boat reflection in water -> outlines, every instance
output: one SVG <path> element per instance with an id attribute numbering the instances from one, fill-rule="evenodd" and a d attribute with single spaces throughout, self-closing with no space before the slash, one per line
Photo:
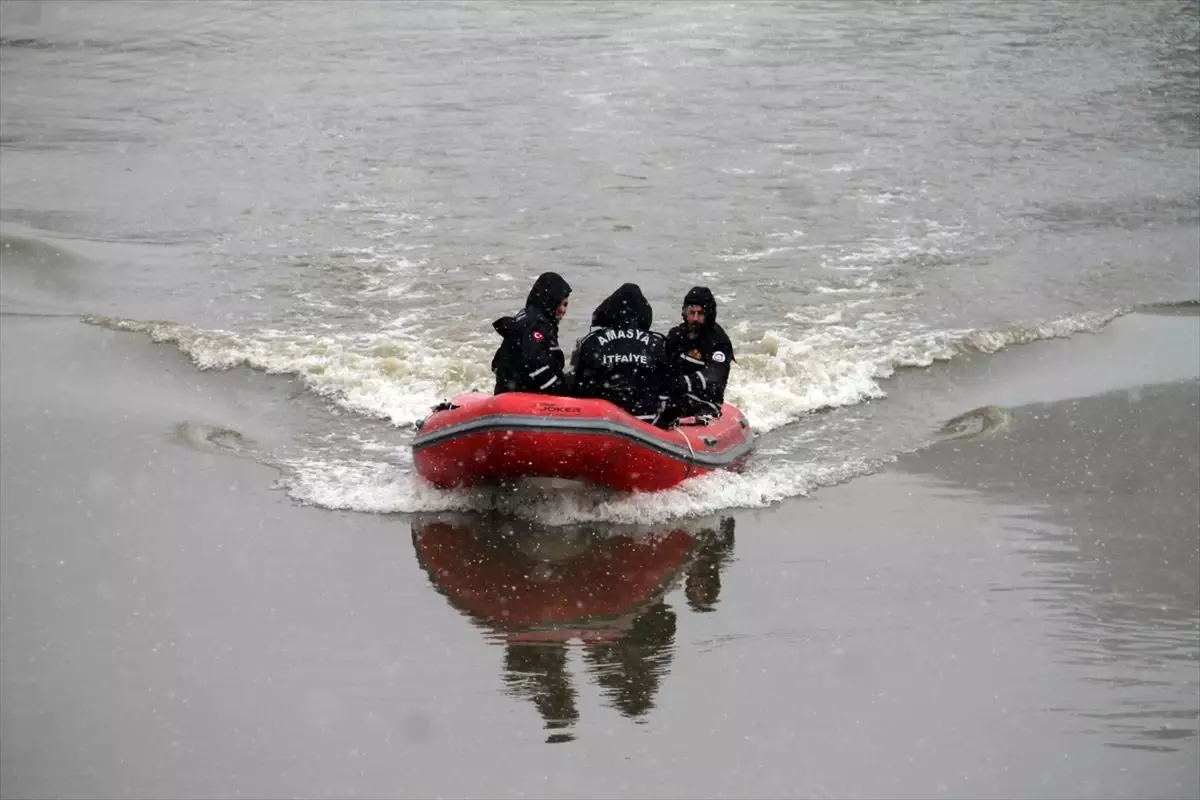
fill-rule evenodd
<path id="1" fill-rule="evenodd" d="M 413 540 L 419 561 L 435 587 L 452 605 L 482 628 L 488 637 L 504 645 L 503 674 L 507 692 L 531 700 L 545 721 L 549 743 L 573 740 L 572 728 L 580 716 L 569 661 L 570 647 L 579 646 L 586 669 L 609 703 L 627 717 L 640 722 L 653 707 L 657 691 L 671 664 L 676 628 L 676 613 L 663 598 L 682 582 L 689 607 L 697 612 L 711 612 L 719 601 L 721 570 L 732 554 L 734 535 L 733 519 L 688 521 L 650 528 L 594 527 L 549 528 L 500 516 L 456 515 L 423 515 L 413 521 Z"/>

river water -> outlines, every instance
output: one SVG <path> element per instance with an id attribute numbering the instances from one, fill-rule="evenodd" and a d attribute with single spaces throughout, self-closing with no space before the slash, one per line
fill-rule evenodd
<path id="1" fill-rule="evenodd" d="M 664 533 L 680 519 L 708 519 L 648 585 L 720 558 L 722 522 L 733 510 L 762 509 L 870 474 L 931 444 L 945 420 L 969 409 L 956 392 L 995 354 L 1063 337 L 1088 337 L 1138 308 L 1172 308 L 1200 297 L 1200 12 L 1191 0 L 996 2 L 487 2 L 5 2 L 0 19 L 0 232 L 4 267 L 0 311 L 9 318 L 62 315 L 178 350 L 199 373 L 245 367 L 287 383 L 237 388 L 242 417 L 184 423 L 179 436 L 225 445 L 275 469 L 290 502 L 357 514 L 398 512 L 415 544 L 486 535 L 445 513 L 494 512 L 533 526 L 640 526 Z M 430 490 L 411 470 L 412 424 L 445 396 L 490 385 L 494 318 L 517 309 L 537 273 L 554 269 L 574 286 L 563 342 L 584 334 L 591 309 L 622 281 L 638 282 L 654 306 L 658 330 L 675 324 L 682 295 L 695 283 L 712 286 L 737 355 L 728 395 L 760 434 L 757 456 L 745 474 L 712 476 L 652 498 L 534 489 L 514 496 Z M 648 587 L 651 612 L 632 623 L 652 651 L 665 614 Z M 625 656 L 601 643 L 592 667 L 603 677 Z M 789 793 L 784 784 L 748 782 L 745 788 Z M 545 653 L 533 672 L 563 668 Z M 1130 365 L 1155 355 L 1133 350 Z"/>

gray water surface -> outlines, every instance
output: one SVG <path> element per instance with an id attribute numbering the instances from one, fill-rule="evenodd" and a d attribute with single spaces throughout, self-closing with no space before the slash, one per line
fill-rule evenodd
<path id="1" fill-rule="evenodd" d="M 1200 270 L 1200 14 L 1192 0 L 902 3 L 72 2 L 0 2 L 0 291 L 3 490 L 0 500 L 0 793 L 5 797 L 465 797 L 1194 797 L 1200 791 L 1196 502 Z M 762 435 L 751 468 L 650 498 L 549 491 L 503 497 L 430 491 L 411 470 L 411 425 L 444 397 L 491 382 L 492 319 L 519 306 L 534 276 L 557 269 L 575 287 L 561 339 L 582 335 L 593 307 L 622 281 L 640 282 L 665 330 L 692 284 L 712 286 L 737 355 L 728 394 Z"/>

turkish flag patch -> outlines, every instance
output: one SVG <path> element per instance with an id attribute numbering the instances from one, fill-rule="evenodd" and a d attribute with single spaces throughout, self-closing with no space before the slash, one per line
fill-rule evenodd
<path id="1" fill-rule="evenodd" d="M 539 342 L 544 339 L 544 333 L 535 330 L 532 335 L 533 340 Z"/>

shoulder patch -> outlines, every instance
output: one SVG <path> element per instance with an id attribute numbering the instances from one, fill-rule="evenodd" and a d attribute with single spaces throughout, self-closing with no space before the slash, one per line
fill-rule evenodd
<path id="1" fill-rule="evenodd" d="M 711 355 L 712 360 L 716 362 L 721 363 L 725 361 L 726 357 L 724 353 L 720 351 L 716 351 Z"/>

